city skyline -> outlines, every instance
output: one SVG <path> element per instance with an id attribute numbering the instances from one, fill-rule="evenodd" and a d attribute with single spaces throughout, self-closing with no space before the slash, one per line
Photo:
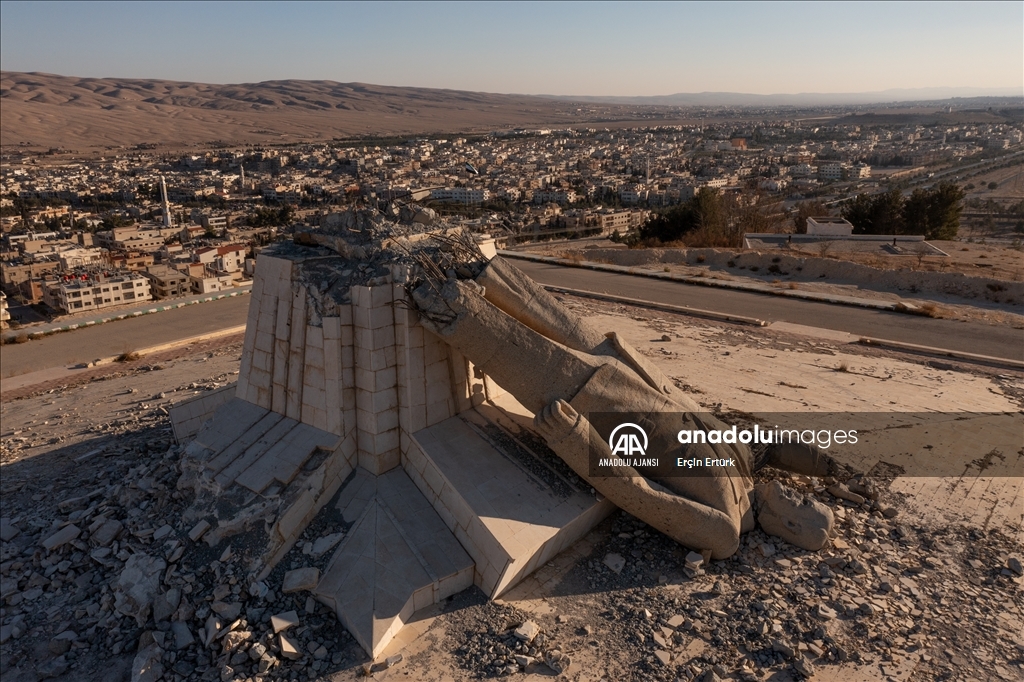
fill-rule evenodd
<path id="1" fill-rule="evenodd" d="M 489 92 L 601 97 L 637 97 L 706 92 L 769 94 L 880 92 L 893 89 L 960 88 L 971 94 L 1024 95 L 1024 6 L 1019 3 L 837 4 L 628 4 L 421 4 L 209 3 L 189 5 L 162 3 L 4 3 L 0 3 L 0 61 L 4 70 L 44 72 L 95 78 L 136 78 L 221 83 L 239 83 L 286 79 L 325 80 Z"/>

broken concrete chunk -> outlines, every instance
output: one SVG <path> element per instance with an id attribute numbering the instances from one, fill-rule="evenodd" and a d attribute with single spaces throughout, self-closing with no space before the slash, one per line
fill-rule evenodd
<path id="1" fill-rule="evenodd" d="M 50 552 L 77 538 L 81 531 L 76 525 L 68 525 L 51 535 L 41 542 L 42 546 Z"/>
<path id="2" fill-rule="evenodd" d="M 546 653 L 545 658 L 545 662 L 556 674 L 560 674 L 566 670 L 571 664 L 570 657 L 555 649 Z"/>
<path id="3" fill-rule="evenodd" d="M 204 519 L 198 522 L 189 533 L 189 538 L 194 542 L 196 542 L 208 531 L 211 526 L 209 522 Z"/>
<path id="4" fill-rule="evenodd" d="M 181 593 L 179 589 L 175 588 L 170 588 L 164 593 L 157 596 L 153 602 L 153 617 L 155 622 L 161 622 L 167 620 L 172 616 L 179 606 Z"/>
<path id="5" fill-rule="evenodd" d="M 148 619 L 151 607 L 157 595 L 163 571 L 166 567 L 165 560 L 144 554 L 135 554 L 128 557 L 125 566 L 116 583 L 114 608 L 122 614 L 134 617 L 141 628 Z"/>
<path id="6" fill-rule="evenodd" d="M 164 652 L 155 643 L 148 646 L 139 652 L 133 660 L 131 682 L 159 682 L 164 677 L 164 670 L 161 661 Z"/>
<path id="7" fill-rule="evenodd" d="M 525 642 L 529 643 L 533 641 L 536 636 L 540 633 L 540 628 L 533 620 L 527 620 L 514 631 L 515 637 Z"/>
<path id="8" fill-rule="evenodd" d="M 164 524 L 153 533 L 152 538 L 153 541 L 160 541 L 166 538 L 172 534 L 174 529 L 168 524 Z"/>
<path id="9" fill-rule="evenodd" d="M 785 487 L 777 481 L 758 485 L 755 489 L 759 507 L 758 522 L 766 533 L 777 536 L 798 547 L 811 551 L 816 551 L 822 548 L 828 541 L 834 522 L 833 514 L 827 506 L 790 488 Z"/>
<path id="10" fill-rule="evenodd" d="M 829 493 L 838 498 L 846 500 L 856 504 L 862 504 L 866 501 L 865 497 L 848 489 L 844 484 L 839 483 L 828 487 L 827 489 Z"/>
<path id="11" fill-rule="evenodd" d="M 297 614 L 294 610 L 271 616 L 271 624 L 275 634 L 287 629 L 287 628 L 299 625 L 299 619 Z"/>
<path id="12" fill-rule="evenodd" d="M 2 517 L 0 520 L 0 540 L 7 542 L 11 541 L 20 533 L 20 529 L 16 525 L 12 524 L 10 519 L 7 517 Z"/>
<path id="13" fill-rule="evenodd" d="M 625 559 L 620 555 L 616 553 L 608 553 L 602 562 L 612 571 L 617 574 L 621 573 L 625 565 Z"/>
<path id="14" fill-rule="evenodd" d="M 320 556 L 330 550 L 339 543 L 344 536 L 344 533 L 339 532 L 322 537 L 317 539 L 313 544 L 310 552 L 312 556 Z"/>
<path id="15" fill-rule="evenodd" d="M 304 590 L 313 590 L 319 582 L 319 569 L 312 567 L 303 567 L 305 568 L 296 569 L 289 571 L 285 574 L 282 584 L 282 592 L 286 594 L 292 593 Z"/>
<path id="16" fill-rule="evenodd" d="M 279 645 L 282 657 L 292 660 L 296 660 L 302 657 L 302 654 L 295 642 L 292 641 L 288 636 L 283 633 L 278 633 Z"/>
<path id="17" fill-rule="evenodd" d="M 181 650 L 185 649 L 191 646 L 195 640 L 186 622 L 180 621 L 176 621 L 171 624 L 171 632 L 174 638 L 175 645 L 176 649 Z"/>
<path id="18" fill-rule="evenodd" d="M 100 547 L 104 547 L 108 546 L 116 539 L 123 529 L 123 525 L 119 520 L 111 519 L 106 521 L 91 533 L 89 540 L 91 544 Z"/>
<path id="19" fill-rule="evenodd" d="M 223 602 L 213 602 L 210 609 L 216 613 L 227 621 L 232 621 L 238 618 L 241 612 L 242 605 L 238 602 L 227 603 Z"/>

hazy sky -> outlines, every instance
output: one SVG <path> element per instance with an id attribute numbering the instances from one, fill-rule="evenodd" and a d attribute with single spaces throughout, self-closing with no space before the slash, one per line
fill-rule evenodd
<path id="1" fill-rule="evenodd" d="M 759 93 L 846 92 L 945 86 L 1024 90 L 1024 2 L 992 3 L 622 3 L 185 3 L 0 2 L 0 65 L 4 70 L 39 71 L 77 76 L 158 78 L 218 83 L 232 83 L 294 78 L 514 93 L 574 95 L 647 95 L 710 91 Z"/>

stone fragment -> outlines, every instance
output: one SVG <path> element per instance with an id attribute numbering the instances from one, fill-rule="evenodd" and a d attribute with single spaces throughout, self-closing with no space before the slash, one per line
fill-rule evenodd
<path id="1" fill-rule="evenodd" d="M 228 682 L 233 678 L 235 674 L 235 670 L 230 665 L 226 665 L 221 668 L 220 674 L 220 678 L 221 682 Z"/>
<path id="2" fill-rule="evenodd" d="M 123 529 L 123 524 L 119 521 L 115 519 L 108 519 L 101 526 L 91 533 L 89 540 L 91 544 L 100 547 L 107 547 L 114 541 Z"/>
<path id="3" fill-rule="evenodd" d="M 827 488 L 828 492 L 837 498 L 846 500 L 855 504 L 862 504 L 866 501 L 865 497 L 852 491 L 845 485 L 841 483 L 837 483 Z"/>
<path id="4" fill-rule="evenodd" d="M 72 524 L 62 528 L 42 541 L 41 544 L 47 551 L 52 551 L 77 538 L 81 532 L 79 528 Z"/>
<path id="5" fill-rule="evenodd" d="M 295 642 L 290 639 L 285 633 L 278 633 L 279 645 L 282 657 L 292 660 L 297 660 L 302 657 L 302 654 Z"/>
<path id="6" fill-rule="evenodd" d="M 245 642 L 252 638 L 252 632 L 245 630 L 236 630 L 227 633 L 222 640 L 222 647 L 225 652 L 232 652 Z"/>
<path id="7" fill-rule="evenodd" d="M 823 604 L 818 606 L 815 612 L 818 617 L 827 620 L 831 620 L 836 618 L 838 614 L 835 610 Z"/>
<path id="8" fill-rule="evenodd" d="M 659 649 L 654 652 L 655 658 L 663 665 L 667 666 L 671 663 L 672 657 L 670 653 L 663 650 Z"/>
<path id="9" fill-rule="evenodd" d="M 250 648 L 248 653 L 251 660 L 258 661 L 267 651 L 265 646 L 259 642 L 255 642 Z"/>
<path id="10" fill-rule="evenodd" d="M 534 658 L 531 656 L 518 654 L 514 657 L 517 664 L 524 669 L 531 665 L 534 661 Z"/>
<path id="11" fill-rule="evenodd" d="M 782 654 L 785 658 L 789 659 L 793 657 L 795 653 L 793 648 L 781 640 L 775 640 L 772 644 L 772 650 Z"/>
<path id="12" fill-rule="evenodd" d="M 322 645 L 318 646 L 311 652 L 315 660 L 321 660 L 325 659 L 328 655 L 328 651 L 326 647 Z"/>
<path id="13" fill-rule="evenodd" d="M 313 544 L 310 552 L 312 556 L 320 556 L 330 550 L 337 545 L 344 536 L 344 533 L 339 532 L 318 538 Z"/>
<path id="14" fill-rule="evenodd" d="M 232 621 L 238 618 L 241 612 L 242 605 L 238 602 L 227 603 L 223 602 L 213 602 L 211 605 L 211 609 L 226 621 Z"/>
<path id="15" fill-rule="evenodd" d="M 181 594 L 179 588 L 170 588 L 164 593 L 158 595 L 153 602 L 153 617 L 155 622 L 161 622 L 169 619 L 179 607 Z"/>
<path id="16" fill-rule="evenodd" d="M 222 625 L 220 621 L 211 614 L 206 620 L 203 633 L 203 642 L 204 646 L 209 646 L 214 640 L 221 630 Z"/>
<path id="17" fill-rule="evenodd" d="M 195 640 L 187 623 L 180 621 L 176 621 L 171 624 L 171 632 L 174 638 L 175 648 L 179 651 L 187 648 L 193 644 Z"/>
<path id="18" fill-rule="evenodd" d="M 794 669 L 802 676 L 807 679 L 814 677 L 816 671 L 814 667 L 810 662 L 803 658 L 798 658 L 793 664 Z"/>
<path id="19" fill-rule="evenodd" d="M 384 662 L 385 668 L 391 668 L 404 660 L 404 656 L 401 652 L 393 655 L 386 658 Z"/>
<path id="20" fill-rule="evenodd" d="M 682 615 L 677 614 L 672 616 L 668 619 L 667 624 L 670 628 L 677 629 L 684 623 L 685 619 Z"/>
<path id="21" fill-rule="evenodd" d="M 164 652 L 154 642 L 138 652 L 133 661 L 132 670 L 131 682 L 158 682 L 164 677 L 164 670 L 161 661 Z"/>
<path id="22" fill-rule="evenodd" d="M 70 666 L 69 662 L 66 657 L 62 655 L 51 659 L 37 666 L 36 670 L 39 679 L 58 678 L 63 676 L 68 670 Z"/>
<path id="23" fill-rule="evenodd" d="M 278 661 L 277 658 L 267 653 L 263 653 L 258 660 L 258 670 L 260 674 L 264 674 L 277 665 Z"/>
<path id="24" fill-rule="evenodd" d="M 189 533 L 189 538 L 194 542 L 196 542 L 210 529 L 211 525 L 207 520 L 203 519 L 196 524 Z"/>
<path id="25" fill-rule="evenodd" d="M 285 575 L 282 584 L 281 592 L 287 594 L 305 590 L 313 590 L 316 586 L 319 580 L 319 569 L 312 567 L 306 567 L 288 571 Z"/>
<path id="26" fill-rule="evenodd" d="M 55 656 L 61 656 L 69 651 L 73 642 L 77 637 L 76 633 L 69 631 L 65 631 L 52 638 L 49 642 L 48 649 Z"/>
<path id="27" fill-rule="evenodd" d="M 517 628 L 514 632 L 515 637 L 522 641 L 529 643 L 533 641 L 536 636 L 540 633 L 540 628 L 533 620 L 527 620 Z"/>
<path id="28" fill-rule="evenodd" d="M 545 663 L 557 674 L 562 674 L 571 665 L 571 661 L 570 657 L 564 654 L 560 650 L 554 649 L 545 653 Z"/>
<path id="29" fill-rule="evenodd" d="M 272 628 L 275 634 L 287 629 L 287 628 L 299 625 L 299 619 L 297 614 L 294 610 L 271 616 L 271 622 Z"/>
<path id="30" fill-rule="evenodd" d="M 796 491 L 783 486 L 777 480 L 767 483 L 755 487 L 758 504 L 758 522 L 766 533 L 777 536 L 798 547 L 811 551 L 816 551 L 822 548 L 827 542 L 835 520 L 830 509 L 821 503 Z"/>
<path id="31" fill-rule="evenodd" d="M 0 517 L 0 541 L 8 542 L 14 539 L 20 532 L 20 528 L 12 523 L 9 517 Z"/>
<path id="32" fill-rule="evenodd" d="M 156 542 L 161 541 L 166 538 L 172 534 L 174 529 L 169 524 L 164 524 L 153 533 L 152 540 Z"/>
<path id="33" fill-rule="evenodd" d="M 1006 565 L 1008 569 L 1014 573 L 1019 576 L 1024 575 L 1024 568 L 1020 559 L 1016 557 L 1012 556 L 1007 559 Z"/>
<path id="34" fill-rule="evenodd" d="M 145 625 L 158 590 L 162 574 L 167 565 L 162 558 L 155 558 L 142 553 L 129 556 L 116 584 L 114 608 L 122 614 L 134 617 L 140 627 Z"/>
<path id="35" fill-rule="evenodd" d="M 602 562 L 612 571 L 617 574 L 621 573 L 625 565 L 625 559 L 620 555 L 616 553 L 608 553 Z"/>

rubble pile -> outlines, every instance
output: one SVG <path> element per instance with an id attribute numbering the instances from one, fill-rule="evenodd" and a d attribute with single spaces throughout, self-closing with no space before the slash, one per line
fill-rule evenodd
<path id="1" fill-rule="evenodd" d="M 683 549 L 629 514 L 617 513 L 602 543 L 562 579 L 556 615 L 547 622 L 507 606 L 484 606 L 486 627 L 462 635 L 467 640 L 456 652 L 477 678 L 490 678 L 543 670 L 549 650 L 575 661 L 580 650 L 622 663 L 621 680 L 764 680 L 784 671 L 793 679 L 814 679 L 820 668 L 841 665 L 870 668 L 884 679 L 896 679 L 909 664 L 922 679 L 966 679 L 982 670 L 991 670 L 991 679 L 1018 680 L 1024 667 L 1022 621 L 1020 545 L 1004 534 L 953 527 L 910 526 L 900 521 L 893 500 L 885 501 L 884 483 L 860 476 L 846 485 L 862 493 L 859 502 L 837 497 L 827 490 L 836 483 L 799 477 L 791 483 L 831 507 L 837 515 L 836 534 L 823 552 L 807 552 L 756 530 L 745 535 L 738 554 L 725 561 L 706 561 L 700 554 Z M 519 627 L 536 627 L 538 633 L 528 646 L 517 634 Z"/>

